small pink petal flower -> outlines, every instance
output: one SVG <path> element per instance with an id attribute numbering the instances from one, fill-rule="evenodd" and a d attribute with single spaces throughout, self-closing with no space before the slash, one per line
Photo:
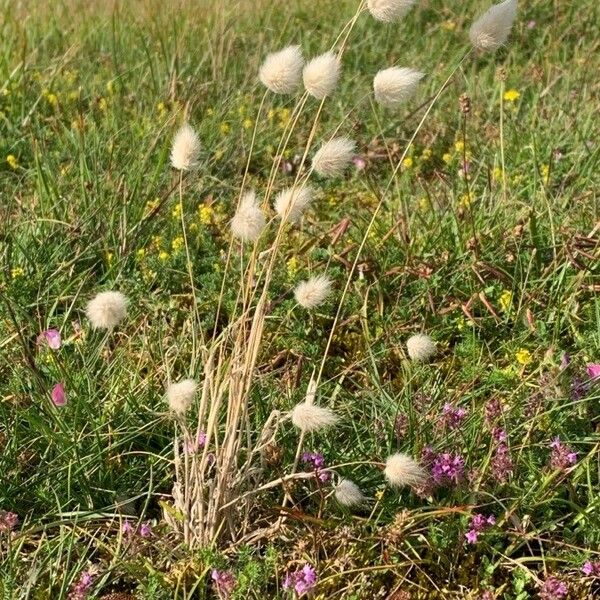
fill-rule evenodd
<path id="1" fill-rule="evenodd" d="M 593 379 L 600 377 L 600 363 L 589 363 L 591 364 L 587 364 L 587 373 L 590 378 Z"/>
<path id="2" fill-rule="evenodd" d="M 56 384 L 53 388 L 51 394 L 51 398 L 54 405 L 60 407 L 66 405 L 67 399 L 65 390 L 64 383 L 61 382 Z"/>
<path id="3" fill-rule="evenodd" d="M 469 544 L 474 544 L 477 542 L 478 536 L 478 532 L 473 529 L 468 531 L 465 535 L 466 539 Z"/>
<path id="4" fill-rule="evenodd" d="M 61 346 L 61 333 L 56 329 L 52 328 L 46 330 L 39 334 L 38 339 L 38 343 L 45 341 L 50 349 L 54 350 L 58 350 Z"/>

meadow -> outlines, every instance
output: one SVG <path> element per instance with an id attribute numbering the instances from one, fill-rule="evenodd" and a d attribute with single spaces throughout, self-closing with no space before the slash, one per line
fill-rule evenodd
<path id="1" fill-rule="evenodd" d="M 498 48 L 482 48 L 469 29 L 493 4 L 493 0 L 269 0 L 0 1 L 0 597 L 6 599 L 340 599 L 578 600 L 600 595 L 600 148 L 598 144 L 600 7 L 596 0 L 519 0 L 516 17 Z M 372 7 L 411 6 L 399 20 Z M 300 47 L 269 64 L 267 56 L 291 45 Z M 283 59 L 294 73 L 273 74 Z M 410 72 L 379 74 L 392 66 L 414 69 Z"/>

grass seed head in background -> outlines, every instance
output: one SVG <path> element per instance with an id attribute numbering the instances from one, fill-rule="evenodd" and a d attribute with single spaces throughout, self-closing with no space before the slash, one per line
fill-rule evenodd
<path id="1" fill-rule="evenodd" d="M 341 66 L 341 60 L 332 52 L 327 52 L 309 61 L 304 68 L 303 73 L 303 81 L 307 92 L 316 99 L 321 100 L 333 93 L 337 85 L 340 76 Z"/>
<path id="2" fill-rule="evenodd" d="M 170 410 L 178 416 L 181 417 L 185 415 L 193 402 L 198 386 L 196 382 L 192 379 L 185 379 L 179 382 L 169 384 L 166 391 L 167 400 Z"/>
<path id="3" fill-rule="evenodd" d="M 390 485 L 394 487 L 406 487 L 417 488 L 422 487 L 427 483 L 428 477 L 426 472 L 417 461 L 407 454 L 401 453 L 396 453 L 387 458 L 384 471 L 384 475 Z"/>
<path id="4" fill-rule="evenodd" d="M 410 11 L 412 7 L 416 4 L 417 0 L 368 0 L 367 3 L 368 9 L 374 18 L 380 21 L 388 23 L 400 20 L 404 16 Z"/>
<path id="5" fill-rule="evenodd" d="M 233 235 L 238 239 L 245 242 L 253 242 L 257 241 L 264 229 L 266 224 L 265 216 L 260 206 L 254 191 L 248 191 L 243 195 L 238 208 L 234 216 L 231 221 L 231 230 Z"/>
<path id="6" fill-rule="evenodd" d="M 293 408 L 291 418 L 294 425 L 301 431 L 305 433 L 321 430 L 334 425 L 339 421 L 339 417 L 330 409 L 312 404 L 308 402 L 302 402 Z"/>
<path id="7" fill-rule="evenodd" d="M 323 275 L 318 275 L 300 283 L 296 288 L 294 294 L 298 304 L 307 309 L 312 309 L 317 307 L 323 303 L 331 292 L 332 285 L 330 279 Z"/>
<path id="8" fill-rule="evenodd" d="M 426 334 L 416 334 L 409 338 L 406 343 L 407 351 L 410 358 L 415 361 L 424 361 L 428 360 L 434 356 L 436 352 L 436 346 L 434 341 Z"/>
<path id="9" fill-rule="evenodd" d="M 281 191 L 276 197 L 274 203 L 274 209 L 280 218 L 289 222 L 294 223 L 298 222 L 312 201 L 312 188 L 306 185 L 299 188 L 295 187 L 287 188 Z"/>
<path id="10" fill-rule="evenodd" d="M 178 130 L 173 140 L 171 155 L 171 163 L 174 168 L 181 171 L 189 171 L 194 169 L 198 166 L 198 162 L 200 150 L 200 142 L 198 136 L 192 127 L 186 123 Z"/>
<path id="11" fill-rule="evenodd" d="M 504 2 L 492 6 L 478 19 L 474 22 L 470 29 L 469 36 L 474 47 L 480 50 L 492 52 L 497 50 L 506 43 L 516 17 L 517 9 L 517 0 L 505 0 Z"/>
<path id="12" fill-rule="evenodd" d="M 415 92 L 418 85 L 425 74 L 414 69 L 402 67 L 392 67 L 379 71 L 376 75 L 373 82 L 373 87 L 376 101 L 386 108 L 396 108 L 410 98 Z"/>
<path id="13" fill-rule="evenodd" d="M 128 301 L 125 295 L 117 291 L 105 291 L 97 294 L 93 299 L 88 302 L 86 309 L 86 315 L 94 329 L 101 329 L 112 330 L 123 320 L 127 312 Z"/>
<path id="14" fill-rule="evenodd" d="M 305 62 L 299 45 L 291 45 L 277 52 L 268 55 L 259 70 L 259 79 L 269 90 L 277 94 L 291 94 L 297 91 L 300 86 L 302 79 L 302 70 Z"/>
<path id="15" fill-rule="evenodd" d="M 345 137 L 338 137 L 325 142 L 313 157 L 312 162 L 313 170 L 324 177 L 337 177 L 342 175 L 344 171 L 350 164 L 355 154 L 356 148 L 355 142 Z"/>
<path id="16" fill-rule="evenodd" d="M 367 500 L 358 485 L 352 481 L 347 479 L 341 479 L 335 488 L 334 493 L 337 502 L 344 506 L 349 508 L 363 505 Z"/>

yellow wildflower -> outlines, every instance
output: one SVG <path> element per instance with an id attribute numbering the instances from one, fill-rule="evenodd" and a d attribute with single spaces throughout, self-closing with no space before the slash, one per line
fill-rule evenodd
<path id="1" fill-rule="evenodd" d="M 253 120 L 249 118 L 245 118 L 243 122 L 243 128 L 247 130 L 252 128 L 254 124 Z"/>
<path id="2" fill-rule="evenodd" d="M 519 99 L 520 95 L 518 91 L 514 89 L 510 89 L 505 92 L 503 96 L 503 99 L 508 102 L 514 102 Z"/>
<path id="3" fill-rule="evenodd" d="M 163 250 L 161 251 L 160 251 L 158 256 L 161 261 L 165 261 L 168 260 L 169 256 L 169 253 Z"/>
<path id="4" fill-rule="evenodd" d="M 297 256 L 292 256 L 286 263 L 287 272 L 288 276 L 290 279 L 294 277 L 297 274 L 298 270 L 298 261 L 296 257 Z"/>
<path id="5" fill-rule="evenodd" d="M 379 490 L 375 493 L 375 497 L 377 501 L 381 501 L 384 495 L 384 490 Z"/>
<path id="6" fill-rule="evenodd" d="M 442 21 L 441 27 L 443 30 L 448 31 L 452 31 L 456 29 L 456 22 L 452 20 L 447 20 L 443 22 Z"/>
<path id="7" fill-rule="evenodd" d="M 18 162 L 17 158 L 13 155 L 11 154 L 7 156 L 6 161 L 10 167 L 11 168 L 16 170 L 18 166 Z"/>
<path id="8" fill-rule="evenodd" d="M 428 211 L 430 208 L 430 202 L 428 198 L 426 197 L 420 197 L 418 201 L 418 206 L 421 211 Z"/>
<path id="9" fill-rule="evenodd" d="M 451 163 L 453 158 L 451 153 L 447 153 L 449 152 L 443 154 L 442 159 L 446 164 L 450 164 Z"/>
<path id="10" fill-rule="evenodd" d="M 219 128 L 222 135 L 226 135 L 229 134 L 230 130 L 230 126 L 229 123 L 225 122 L 221 122 Z"/>
<path id="11" fill-rule="evenodd" d="M 219 161 L 224 155 L 224 150 L 222 149 L 217 149 L 214 153 L 214 159 L 215 161 Z"/>
<path id="12" fill-rule="evenodd" d="M 166 113 L 167 109 L 165 103 L 161 101 L 162 102 L 158 102 L 157 107 L 157 111 L 161 117 Z"/>
<path id="13" fill-rule="evenodd" d="M 524 366 L 532 362 L 532 356 L 530 352 L 526 349 L 520 349 L 516 352 L 515 357 L 518 363 Z"/>
<path id="14" fill-rule="evenodd" d="M 495 167 L 492 172 L 492 176 L 494 180 L 501 180 L 503 177 L 503 171 L 501 167 Z"/>
<path id="15" fill-rule="evenodd" d="M 197 223 L 193 222 L 189 225 L 189 229 L 191 232 L 195 232 L 198 230 L 198 226 Z"/>
<path id="16" fill-rule="evenodd" d="M 109 266 L 113 264 L 114 260 L 114 254 L 111 252 L 106 252 L 106 259 Z"/>
<path id="17" fill-rule="evenodd" d="M 161 247 L 162 243 L 162 236 L 158 235 L 152 237 L 152 241 L 151 243 L 153 247 L 153 248 L 158 249 Z"/>
<path id="18" fill-rule="evenodd" d="M 210 107 L 206 109 L 206 115 L 211 116 L 214 114 L 214 109 Z"/>
<path id="19" fill-rule="evenodd" d="M 513 299 L 513 293 L 509 290 L 504 290 L 500 296 L 499 300 L 502 310 L 506 312 L 511 308 Z"/>
<path id="20" fill-rule="evenodd" d="M 108 94 L 111 95 L 114 93 L 114 83 L 111 79 L 111 81 L 108 81 L 106 85 L 106 89 Z"/>
<path id="21" fill-rule="evenodd" d="M 49 105 L 50 104 L 55 109 L 58 105 L 58 99 L 57 95 L 45 89 L 44 94 L 45 98 Z"/>
<path id="22" fill-rule="evenodd" d="M 214 210 L 212 206 L 203 203 L 198 206 L 198 212 L 199 220 L 201 224 L 208 225 L 211 223 Z"/>
<path id="23" fill-rule="evenodd" d="M 176 252 L 180 250 L 184 245 L 184 239 L 182 236 L 178 236 L 172 240 L 171 245 L 172 249 Z"/>
<path id="24" fill-rule="evenodd" d="M 543 180 L 544 184 L 548 184 L 550 177 L 550 169 L 549 165 L 545 164 L 547 165 L 542 165 L 541 170 Z"/>
<path id="25" fill-rule="evenodd" d="M 422 151 L 420 159 L 421 158 L 424 161 L 426 161 L 430 159 L 432 155 L 432 151 L 431 148 L 426 148 Z"/>
<path id="26" fill-rule="evenodd" d="M 145 248 L 141 248 L 136 251 L 136 257 L 138 260 L 142 260 L 145 256 L 146 252 L 146 249 Z"/>
<path id="27" fill-rule="evenodd" d="M 11 269 L 11 275 L 12 279 L 16 279 L 23 276 L 24 274 L 24 269 L 21 267 L 15 267 Z"/>
<path id="28" fill-rule="evenodd" d="M 157 208 L 160 202 L 160 198 L 155 198 L 154 200 L 150 200 L 146 202 L 146 211 L 151 212 Z"/>
<path id="29" fill-rule="evenodd" d="M 240 117 L 244 117 L 246 114 L 246 106 L 244 105 L 240 105 L 238 108 L 238 113 Z"/>
<path id="30" fill-rule="evenodd" d="M 273 120 L 276 114 L 276 110 L 274 109 L 269 109 L 268 114 L 268 116 L 267 114 L 269 120 Z"/>
<path id="31" fill-rule="evenodd" d="M 465 148 L 465 145 L 463 141 L 461 140 L 459 140 L 455 142 L 455 151 L 462 154 Z"/>
<path id="32" fill-rule="evenodd" d="M 460 196 L 459 201 L 459 206 L 463 208 L 465 208 L 469 207 L 472 203 L 474 199 L 474 194 L 471 192 L 467 193 L 469 194 L 464 194 Z"/>
<path id="33" fill-rule="evenodd" d="M 179 219 L 181 216 L 183 207 L 181 202 L 178 202 L 174 207 L 172 211 L 172 217 L 175 219 Z"/>
<path id="34" fill-rule="evenodd" d="M 68 96 L 68 100 L 73 102 L 78 100 L 80 96 L 80 91 L 78 88 L 77 90 L 73 90 L 69 92 Z"/>
<path id="35" fill-rule="evenodd" d="M 106 112 L 108 105 L 107 100 L 103 97 L 99 99 L 98 104 L 99 111 Z"/>
<path id="36" fill-rule="evenodd" d="M 406 169 L 410 169 L 413 165 L 413 161 L 412 157 L 406 157 L 403 161 L 403 165 Z"/>

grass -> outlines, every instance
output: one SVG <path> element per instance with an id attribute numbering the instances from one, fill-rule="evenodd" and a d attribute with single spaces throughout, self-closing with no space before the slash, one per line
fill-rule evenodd
<path id="1" fill-rule="evenodd" d="M 318 197 L 300 226 L 285 230 L 274 266 L 268 314 L 249 399 L 250 430 L 258 432 L 273 409 L 285 413 L 304 398 L 311 375 L 323 368 L 318 400 L 343 418 L 335 430 L 307 437 L 304 449 L 321 452 L 331 468 L 357 482 L 372 502 L 354 514 L 334 503 L 330 486 L 299 479 L 289 484 L 284 527 L 272 535 L 190 551 L 164 522 L 173 483 L 173 424 L 162 395 L 168 379 L 202 375 L 202 351 L 213 330 L 223 332 L 235 313 L 241 265 L 233 260 L 222 291 L 229 232 L 255 126 L 257 139 L 249 162 L 249 185 L 263 194 L 282 132 L 289 123 L 296 98 L 266 96 L 262 116 L 257 116 L 263 93 L 255 78 L 265 54 L 289 43 L 300 43 L 307 57 L 326 51 L 355 12 L 359 2 L 166 3 L 147 0 L 98 7 L 65 0 L 48 12 L 41 4 L 28 15 L 23 6 L 4 0 L 0 14 L 0 257 L 0 510 L 17 512 L 20 522 L 13 535 L 0 532 L 0 588 L 5 598 L 66 598 L 85 570 L 95 571 L 91 598 L 119 591 L 141 598 L 217 598 L 209 577 L 212 568 L 231 570 L 237 579 L 236 598 L 285 598 L 284 575 L 309 562 L 320 575 L 315 598 L 477 598 L 487 589 L 503 599 L 534 597 L 550 575 L 568 582 L 571 598 L 593 597 L 595 581 L 579 572 L 584 560 L 599 560 L 599 386 L 585 383 L 585 364 L 600 362 L 598 147 L 596 140 L 598 43 L 590 33 L 600 17 L 597 3 L 522 2 L 509 46 L 493 56 L 465 56 L 468 26 L 487 2 L 426 2 L 400 25 L 383 25 L 362 14 L 349 36 L 340 88 L 324 105 L 315 140 L 326 139 L 337 129 L 356 140 L 367 167 L 336 181 L 315 181 Z M 466 462 L 466 480 L 425 497 L 387 487 L 378 466 L 394 451 L 420 456 L 426 447 L 460 454 Z M 379 69 L 396 63 L 417 67 L 428 74 L 416 98 L 396 114 L 380 110 L 370 95 L 371 78 Z M 203 145 L 199 173 L 185 180 L 181 206 L 168 156 L 173 133 L 186 117 L 198 131 Z M 109 337 L 90 330 L 84 305 L 98 290 L 118 288 L 131 298 L 128 320 Z M 319 103 L 310 99 L 292 134 L 274 186 L 292 185 Z M 335 296 L 313 313 L 299 310 L 291 293 L 298 281 L 326 270 L 335 283 Z M 265 456 L 265 482 L 291 473 L 298 434 L 284 422 Z M 278 486 L 260 493 L 249 519 L 252 531 L 272 526 L 280 517 L 284 491 Z M 407 361 L 405 339 L 423 329 L 437 341 L 439 353 L 430 365 Z M 514 474 L 503 484 L 493 478 L 494 426 L 506 430 Z M 556 436 L 578 453 L 577 463 L 565 473 L 549 467 L 550 443 Z M 472 546 L 464 538 L 473 512 L 495 515 L 497 522 Z M 440 425 L 445 403 L 466 408 L 467 417 L 456 430 Z M 64 344 L 56 353 L 35 341 L 49 327 L 60 329 Z M 49 393 L 56 382 L 64 382 L 69 403 L 54 407 Z M 126 518 L 136 525 L 152 522 L 152 536 L 122 533 Z M 428 102 L 456 70 L 410 145 Z M 182 234 L 182 212 L 190 251 L 196 314 Z M 471 100 L 466 118 L 458 108 L 463 93 Z M 504 407 L 494 422 L 488 418 L 493 401 Z M 343 300 L 326 358 L 325 351 L 342 294 Z M 564 351 L 571 357 L 567 369 L 560 368 Z M 458 172 L 467 159 L 468 179 Z"/>

